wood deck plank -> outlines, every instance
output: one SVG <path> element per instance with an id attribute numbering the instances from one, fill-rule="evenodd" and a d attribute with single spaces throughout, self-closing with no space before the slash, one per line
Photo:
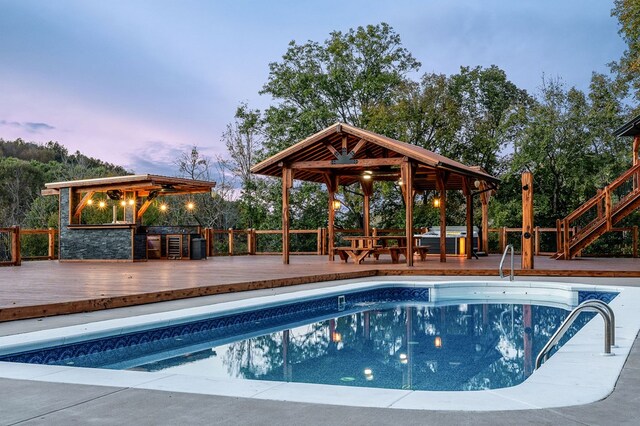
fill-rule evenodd
<path id="1" fill-rule="evenodd" d="M 283 265 L 280 256 L 251 256 L 215 257 L 200 261 L 153 261 L 137 263 L 119 263 L 38 261 L 24 262 L 21 267 L 0 268 L 0 321 L 88 311 L 223 293 L 302 284 L 312 282 L 375 276 L 419 275 L 463 276 L 468 275 L 497 276 L 500 256 L 492 255 L 478 259 L 448 257 L 446 264 L 440 264 L 438 255 L 428 255 L 425 262 L 417 262 L 412 268 L 402 264 L 393 264 L 390 260 L 366 258 L 362 264 L 344 263 L 328 260 L 326 256 L 292 256 L 290 265 Z M 520 257 L 516 257 L 516 275 L 563 277 L 640 277 L 640 259 L 580 258 L 569 261 L 560 261 L 540 256 L 535 259 L 536 270 L 520 270 Z"/>

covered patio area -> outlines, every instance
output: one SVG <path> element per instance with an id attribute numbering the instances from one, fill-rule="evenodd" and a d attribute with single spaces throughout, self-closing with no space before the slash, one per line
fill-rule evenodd
<path id="1" fill-rule="evenodd" d="M 399 246 L 409 267 L 413 266 L 413 256 L 415 252 L 413 209 L 416 194 L 423 191 L 437 191 L 439 210 L 439 262 L 447 262 L 446 231 L 447 191 L 453 190 L 462 191 L 466 200 L 466 236 L 473 236 L 473 196 L 480 197 L 482 205 L 482 225 L 483 235 L 488 229 L 487 206 L 489 195 L 496 190 L 499 180 L 477 167 L 470 167 L 420 147 L 402 142 L 342 123 L 336 123 L 254 166 L 251 170 L 253 173 L 282 178 L 282 207 L 283 263 L 289 264 L 290 194 L 294 179 L 325 184 L 329 195 L 328 212 L 328 225 L 329 257 L 332 261 L 337 252 L 352 258 L 358 263 L 370 254 L 376 255 L 389 252 L 395 260 L 393 251 L 383 245 L 377 246 L 376 236 L 370 235 L 370 200 L 373 193 L 373 184 L 377 181 L 394 181 L 401 187 L 405 209 L 405 221 L 404 246 Z M 363 192 L 363 235 L 350 247 L 336 247 L 334 230 L 336 195 L 339 185 L 347 186 L 357 184 Z M 465 252 L 468 260 L 474 255 L 473 238 L 465 238 Z"/>

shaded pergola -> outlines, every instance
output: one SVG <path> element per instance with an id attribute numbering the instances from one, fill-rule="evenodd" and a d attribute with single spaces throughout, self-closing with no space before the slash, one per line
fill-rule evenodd
<path id="1" fill-rule="evenodd" d="M 339 185 L 360 184 L 364 194 L 363 221 L 365 236 L 370 232 L 370 198 L 373 192 L 373 181 L 397 181 L 401 186 L 406 208 L 406 234 L 407 245 L 406 260 L 408 267 L 413 265 L 413 208 L 416 192 L 435 190 L 439 192 L 440 206 L 440 261 L 446 263 L 446 190 L 461 190 L 466 198 L 466 217 L 467 235 L 473 235 L 473 195 L 481 194 L 483 209 L 483 235 L 487 229 L 486 206 L 489 194 L 497 188 L 499 180 L 478 167 L 470 167 L 423 148 L 395 140 L 375 133 L 342 123 L 337 123 L 253 166 L 252 173 L 282 178 L 282 207 L 283 263 L 289 264 L 289 190 L 293 185 L 293 179 L 326 184 L 329 193 L 328 222 L 329 256 L 333 260 L 335 210 L 333 204 Z M 465 238 L 467 258 L 472 256 L 472 238 Z"/>
<path id="2" fill-rule="evenodd" d="M 147 259 L 147 236 L 143 229 L 143 215 L 157 198 L 172 195 L 207 193 L 215 187 L 216 182 L 204 181 L 147 174 L 131 175 L 47 183 L 41 195 L 57 195 L 59 199 L 59 260 L 68 260 L 138 261 Z M 83 211 L 90 206 L 95 206 L 94 199 L 97 195 L 103 204 L 100 208 L 106 208 L 108 202 L 113 209 L 113 221 L 109 223 L 83 223 Z M 118 210 L 122 210 L 121 221 L 118 214 Z M 182 234 L 187 231 L 175 231 Z M 182 236 L 179 242 L 182 248 Z"/>

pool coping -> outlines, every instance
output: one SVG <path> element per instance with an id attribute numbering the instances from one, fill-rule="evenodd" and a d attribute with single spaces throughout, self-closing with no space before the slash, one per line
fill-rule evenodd
<path id="1" fill-rule="evenodd" d="M 289 401 L 372 407 L 443 410 L 485 411 L 547 408 L 589 403 L 605 398 L 612 390 L 640 327 L 640 318 L 634 319 L 634 307 L 640 299 L 640 290 L 631 287 L 587 285 L 550 282 L 524 282 L 502 283 L 494 281 L 483 281 L 483 287 L 495 290 L 495 298 L 513 296 L 506 293 L 528 292 L 533 293 L 535 289 L 548 293 L 558 290 L 575 289 L 595 291 L 620 292 L 611 304 L 617 315 L 617 348 L 612 349 L 616 356 L 603 357 L 598 354 L 602 347 L 603 329 L 602 320 L 591 321 L 554 356 L 522 384 L 508 388 L 484 391 L 455 392 L 455 399 L 452 392 L 412 391 L 369 388 L 357 388 L 312 384 L 205 378 L 173 374 L 126 371 L 110 371 L 72 367 L 0 363 L 0 377 L 53 382 L 113 386 Z M 469 289 L 464 286 L 465 281 L 425 282 L 387 278 L 346 285 L 222 303 L 215 305 L 113 320 L 23 334 L 0 337 L 0 345 L 25 343 L 30 338 L 59 339 L 62 333 L 72 331 L 105 332 L 109 329 L 126 326 L 127 321 L 172 322 L 178 314 L 205 315 L 213 311 L 218 312 L 243 309 L 250 305 L 276 304 L 286 300 L 338 293 L 349 290 L 383 286 L 387 283 L 444 289 L 451 289 L 450 297 L 455 297 L 455 292 L 469 296 Z M 585 358 L 589 360 L 587 375 L 583 366 Z M 526 294 L 522 300 L 532 300 L 531 294 Z"/>

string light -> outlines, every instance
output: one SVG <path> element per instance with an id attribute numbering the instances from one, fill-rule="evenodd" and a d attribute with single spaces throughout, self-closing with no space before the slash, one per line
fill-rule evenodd
<path id="1" fill-rule="evenodd" d="M 100 200 L 99 203 L 99 208 L 105 208 L 106 206 L 106 202 L 104 200 Z"/>
<path id="2" fill-rule="evenodd" d="M 160 211 L 165 212 L 166 212 L 168 208 L 166 204 L 161 204 L 159 208 L 160 208 Z"/>
<path id="3" fill-rule="evenodd" d="M 189 210 L 193 210 L 195 208 L 195 204 L 192 202 L 188 202 L 186 206 L 187 209 Z"/>

